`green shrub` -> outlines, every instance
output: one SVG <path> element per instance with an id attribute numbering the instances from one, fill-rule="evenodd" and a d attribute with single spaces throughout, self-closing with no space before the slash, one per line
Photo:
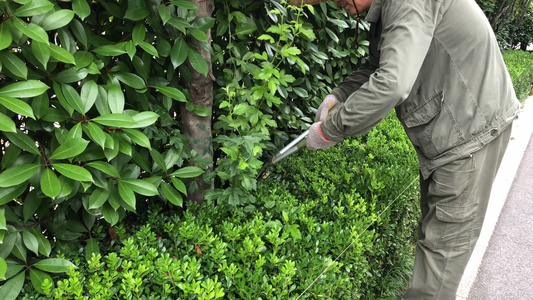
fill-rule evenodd
<path id="1" fill-rule="evenodd" d="M 63 253 L 70 256 L 78 268 L 69 272 L 69 277 L 62 280 L 55 276 L 56 284 L 42 283 L 43 295 L 38 298 L 30 285 L 26 286 L 25 299 L 171 299 L 296 299 L 331 263 L 331 268 L 303 295 L 301 299 L 393 299 L 404 290 L 412 261 L 417 209 L 417 167 L 416 156 L 399 123 L 392 114 L 385 121 L 363 138 L 347 140 L 328 150 L 313 152 L 304 151 L 294 155 L 271 170 L 269 177 L 260 181 L 254 207 L 229 213 L 225 207 L 206 205 L 195 214 L 186 212 L 179 216 L 163 211 L 159 205 L 150 205 L 144 215 L 134 223 L 115 227 L 113 240 L 98 224 L 92 234 L 103 241 L 94 255 L 94 246 L 80 247 L 74 244 L 68 249 L 64 248 Z M 333 262 L 347 247 L 347 251 L 337 261 Z"/>
<path id="2" fill-rule="evenodd" d="M 533 80 L 533 53 L 524 51 L 514 50 L 504 51 L 503 55 L 505 62 L 510 74 L 514 87 L 517 96 L 519 100 L 523 102 L 530 94 L 531 92 Z"/>

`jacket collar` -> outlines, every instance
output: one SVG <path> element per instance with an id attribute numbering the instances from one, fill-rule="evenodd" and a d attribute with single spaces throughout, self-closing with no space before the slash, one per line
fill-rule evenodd
<path id="1" fill-rule="evenodd" d="M 373 1 L 369 10 L 366 15 L 365 20 L 369 22 L 376 22 L 380 19 L 381 15 L 382 5 L 383 0 L 373 0 Z"/>

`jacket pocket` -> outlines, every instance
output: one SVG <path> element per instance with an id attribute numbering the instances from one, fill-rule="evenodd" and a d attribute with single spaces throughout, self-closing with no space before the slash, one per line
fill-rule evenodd
<path id="1" fill-rule="evenodd" d="M 422 101 L 419 99 L 414 100 L 417 104 L 414 106 L 404 109 L 400 117 L 413 144 L 419 148 L 424 156 L 430 159 L 434 159 L 446 151 L 464 142 L 465 138 L 454 117 L 450 108 L 446 105 L 446 101 L 442 92 L 438 92 L 432 96 L 426 98 Z"/>

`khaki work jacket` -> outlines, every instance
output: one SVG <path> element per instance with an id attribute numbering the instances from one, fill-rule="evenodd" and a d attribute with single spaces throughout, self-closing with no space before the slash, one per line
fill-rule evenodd
<path id="1" fill-rule="evenodd" d="M 365 20 L 371 22 L 370 37 L 370 55 L 364 65 L 350 76 L 332 92 L 341 103 L 340 109 L 331 113 L 321 127 L 323 134 L 332 141 L 338 141 L 349 136 L 356 136 L 364 133 L 377 124 L 394 108 L 417 152 L 422 175 L 425 179 L 438 167 L 461 157 L 465 157 L 478 150 L 495 138 L 512 123 L 520 107 L 493 31 L 485 16 L 474 0 L 374 0 Z"/>

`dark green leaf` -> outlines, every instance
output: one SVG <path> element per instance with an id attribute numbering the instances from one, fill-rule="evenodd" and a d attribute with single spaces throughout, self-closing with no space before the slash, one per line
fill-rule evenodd
<path id="1" fill-rule="evenodd" d="M 50 58 L 50 49 L 48 44 L 41 43 L 36 41 L 32 41 L 31 46 L 31 47 L 33 54 L 37 60 L 41 63 L 44 68 L 46 68 L 49 60 Z"/>
<path id="2" fill-rule="evenodd" d="M 38 96 L 46 92 L 50 88 L 45 84 L 36 80 L 29 80 L 25 81 L 19 81 L 6 86 L 0 89 L 0 96 L 20 98 L 26 98 Z"/>
<path id="3" fill-rule="evenodd" d="M 11 31 L 6 21 L 5 21 L 0 24 L 0 50 L 2 50 L 10 46 L 12 42 L 12 36 Z"/>
<path id="4" fill-rule="evenodd" d="M 16 125 L 13 120 L 4 114 L 2 113 L 0 113 L 0 131 L 8 132 L 12 132 L 12 133 L 16 132 Z"/>
<path id="5" fill-rule="evenodd" d="M 6 170 L 0 174 L 0 187 L 4 188 L 5 187 L 10 187 L 18 185 L 25 182 L 30 178 L 37 172 L 41 165 L 29 164 L 25 164 L 23 165 L 18 165 L 10 168 Z"/>
<path id="6" fill-rule="evenodd" d="M 81 96 L 80 94 L 82 105 L 83 103 L 83 110 L 82 114 L 86 113 L 91 109 L 95 102 L 99 92 L 98 90 L 98 86 L 94 80 L 90 80 L 86 82 L 82 85 L 81 92 Z"/>
<path id="7" fill-rule="evenodd" d="M 24 244 L 26 247 L 28 249 L 37 255 L 38 255 L 38 241 L 36 237 L 30 232 L 23 228 L 22 231 L 22 236 Z"/>
<path id="8" fill-rule="evenodd" d="M 129 0 L 128 3 L 128 7 L 123 18 L 131 20 L 136 21 L 142 20 L 149 16 L 150 12 L 146 7 L 144 1 L 140 0 Z"/>
<path id="9" fill-rule="evenodd" d="M 58 60 L 62 62 L 71 64 L 75 64 L 75 60 L 73 55 L 65 49 L 53 44 L 50 44 L 50 52 L 51 56 Z"/>
<path id="10" fill-rule="evenodd" d="M 119 113 L 116 113 L 112 114 L 102 115 L 96 118 L 92 119 L 93 121 L 98 123 L 102 125 L 113 127 L 124 127 L 135 126 L 136 124 L 135 120 L 131 117 L 127 115 Z"/>
<path id="11" fill-rule="evenodd" d="M 116 168 L 110 164 L 105 162 L 99 161 L 96 161 L 88 163 L 87 162 L 86 166 L 96 169 L 102 172 L 115 178 L 120 178 L 120 175 Z"/>
<path id="12" fill-rule="evenodd" d="M 35 119 L 32 108 L 26 103 L 25 102 L 15 98 L 4 96 L 0 96 L 0 104 L 1 104 L 8 109 L 20 115 L 22 115 L 30 117 L 34 119 Z"/>
<path id="13" fill-rule="evenodd" d="M 151 149 L 150 140 L 141 132 L 137 130 L 131 129 L 123 129 L 123 130 L 126 134 L 132 141 L 138 145 L 146 148 Z"/>
<path id="14" fill-rule="evenodd" d="M 126 53 L 126 50 L 119 46 L 115 45 L 105 45 L 92 50 L 96 53 L 103 56 L 119 56 Z"/>
<path id="15" fill-rule="evenodd" d="M 5 169 L 13 164 L 18 157 L 20 156 L 21 150 L 20 148 L 13 144 L 12 144 L 5 148 L 3 155 L 1 159 L 1 169 Z"/>
<path id="16" fill-rule="evenodd" d="M 88 66 L 94 61 L 94 57 L 93 54 L 85 51 L 76 51 L 73 56 L 75 59 L 75 63 L 78 68 L 84 68 Z"/>
<path id="17" fill-rule="evenodd" d="M 189 30 L 190 33 L 196 40 L 205 42 L 206 41 L 208 40 L 208 37 L 206 33 L 201 30 L 200 29 L 191 27 Z"/>
<path id="18" fill-rule="evenodd" d="M 132 35 L 132 39 L 133 41 L 136 45 L 143 41 L 144 41 L 146 34 L 146 28 L 144 24 L 145 23 L 138 23 L 134 28 Z"/>
<path id="19" fill-rule="evenodd" d="M 159 56 L 157 49 L 152 45 L 143 41 L 139 43 L 139 46 L 145 51 L 149 54 L 156 57 L 160 57 Z"/>
<path id="20" fill-rule="evenodd" d="M 100 253 L 99 245 L 98 244 L 98 240 L 93 238 L 89 238 L 87 242 L 87 244 L 85 248 L 85 256 L 87 261 L 90 261 L 94 253 L 96 255 Z"/>
<path id="21" fill-rule="evenodd" d="M 116 73 L 118 74 L 114 74 L 114 75 L 118 80 L 127 85 L 133 88 L 138 90 L 146 88 L 146 86 L 144 80 L 140 77 L 139 76 L 132 73 Z"/>
<path id="22" fill-rule="evenodd" d="M 120 114 L 123 112 L 125 104 L 125 99 L 124 94 L 119 84 L 118 83 L 110 86 L 107 92 L 107 99 L 109 107 L 112 113 L 116 114 Z"/>
<path id="23" fill-rule="evenodd" d="M 163 25 L 165 25 L 171 17 L 171 14 L 167 7 L 168 6 L 163 5 L 159 5 L 158 7 L 158 11 L 160 16 L 163 23 Z"/>
<path id="24" fill-rule="evenodd" d="M 186 20 L 176 17 L 171 17 L 169 21 L 168 19 L 168 24 L 169 24 L 181 31 L 183 34 L 187 34 L 187 30 L 186 29 L 190 27 L 190 25 Z"/>
<path id="25" fill-rule="evenodd" d="M 60 163 L 55 163 L 57 164 L 53 164 L 54 170 L 55 168 L 58 172 L 66 177 L 70 178 L 77 181 L 86 181 L 90 182 L 94 181 L 90 173 L 85 169 L 81 167 L 73 165 Z"/>
<path id="26" fill-rule="evenodd" d="M 164 158 L 157 150 L 152 149 L 150 152 L 153 160 L 163 171 L 165 171 L 167 170 Z"/>
<path id="27" fill-rule="evenodd" d="M 105 203 L 109 197 L 110 193 L 111 192 L 101 189 L 95 189 L 91 195 L 89 199 L 89 209 L 96 209 L 102 207 Z"/>
<path id="28" fill-rule="evenodd" d="M 88 74 L 88 72 L 86 68 L 79 69 L 76 67 L 72 67 L 67 69 L 56 74 L 52 75 L 52 79 L 63 84 L 67 84 L 74 83 L 78 82 L 86 78 Z"/>
<path id="29" fill-rule="evenodd" d="M 106 221 L 110 223 L 111 226 L 113 226 L 119 221 L 119 217 L 120 217 L 117 211 L 116 211 L 108 204 L 106 204 L 103 206 L 102 213 Z"/>
<path id="30" fill-rule="evenodd" d="M 26 134 L 23 132 L 19 130 L 18 129 L 16 133 L 5 133 L 6 137 L 14 144 L 18 147 L 22 149 L 31 153 L 39 155 L 40 153 L 35 143 L 35 141 Z"/>
<path id="31" fill-rule="evenodd" d="M 49 258 L 40 261 L 34 264 L 35 267 L 43 271 L 49 272 L 52 273 L 60 273 L 67 272 L 70 267 L 77 269 L 77 267 L 69 261 L 65 259 L 59 258 Z"/>
<path id="32" fill-rule="evenodd" d="M 188 51 L 188 47 L 187 44 L 183 38 L 178 38 L 175 42 L 171 50 L 170 54 L 170 58 L 173 65 L 174 69 L 178 68 L 187 58 Z"/>
<path id="33" fill-rule="evenodd" d="M 45 170 L 42 175 L 40 182 L 41 186 L 41 190 L 45 195 L 49 197 L 54 198 L 61 192 L 61 183 L 60 181 L 53 171 L 49 168 L 45 168 Z"/>
<path id="34" fill-rule="evenodd" d="M 169 184 L 165 182 L 161 182 L 161 188 L 164 195 L 171 203 L 177 206 L 182 207 L 183 207 L 183 199 L 180 193 L 170 185 Z"/>
<path id="35" fill-rule="evenodd" d="M 121 179 L 120 182 L 121 183 L 137 193 L 146 196 L 154 196 L 158 194 L 157 189 L 153 184 L 145 180 L 140 179 L 124 178 L 126 179 Z"/>
<path id="36" fill-rule="evenodd" d="M 196 177 L 204 173 L 204 170 L 200 169 L 199 167 L 193 166 L 189 166 L 178 169 L 177 171 L 176 171 L 172 173 L 172 175 L 181 178 L 191 178 Z"/>
<path id="37" fill-rule="evenodd" d="M 209 70 L 208 65 L 206 61 L 198 51 L 190 47 L 188 49 L 188 58 L 191 65 L 197 72 L 205 76 L 207 76 L 207 74 Z"/>
<path id="38" fill-rule="evenodd" d="M 17 299 L 23 287 L 25 278 L 25 272 L 20 272 L 20 273 L 13 277 L 3 284 L 1 288 L 0 289 L 0 299 L 7 300 L 13 300 Z"/>
<path id="39" fill-rule="evenodd" d="M 3 66 L 3 68 L 7 69 L 14 75 L 20 78 L 27 79 L 28 71 L 28 70 L 24 62 L 19 58 L 10 52 L 4 51 L 0 54 L 0 61 Z"/>
<path id="40" fill-rule="evenodd" d="M 20 7 L 15 11 L 14 15 L 18 17 L 30 17 L 48 12 L 54 8 L 54 5 L 50 2 L 46 0 L 32 0 Z"/>
<path id="41" fill-rule="evenodd" d="M 180 179 L 173 177 L 171 177 L 171 180 L 175 188 L 179 191 L 185 195 L 187 195 L 187 189 L 184 183 Z"/>
<path id="42" fill-rule="evenodd" d="M 158 91 L 167 96 L 175 100 L 182 102 L 187 102 L 186 96 L 178 89 L 176 88 L 164 86 L 154 86 Z"/>
<path id="43" fill-rule="evenodd" d="M 28 183 L 29 182 L 24 182 L 24 183 L 17 186 L 13 186 L 5 188 L 0 189 L 0 205 L 2 205 L 10 202 L 20 196 L 26 190 Z"/>
<path id="44" fill-rule="evenodd" d="M 51 251 L 51 245 L 50 243 L 42 233 L 36 230 L 36 228 L 33 228 L 32 231 L 33 235 L 37 238 L 39 245 L 39 252 L 43 255 L 48 257 L 50 255 Z"/>
<path id="45" fill-rule="evenodd" d="M 133 116 L 131 117 L 135 120 L 136 124 L 136 125 L 132 126 L 128 126 L 128 128 L 145 128 L 155 123 L 159 117 L 159 115 L 153 112 L 148 111 L 144 111 Z"/>
<path id="46" fill-rule="evenodd" d="M 31 23 L 25 23 L 21 20 L 19 18 L 15 18 L 14 25 L 14 27 L 24 34 L 25 35 L 33 40 L 49 45 L 48 36 L 48 35 L 44 29 L 38 25 Z"/>
<path id="47" fill-rule="evenodd" d="M 86 0 L 72 0 L 72 7 L 74 11 L 79 17 L 82 21 L 87 17 L 89 16 L 91 12 L 90 7 Z"/>
<path id="48" fill-rule="evenodd" d="M 74 17 L 74 11 L 65 9 L 60 9 L 48 15 L 47 16 L 40 24 L 43 29 L 47 31 L 55 30 L 59 28 L 63 27 L 67 25 L 71 22 Z"/>
<path id="49" fill-rule="evenodd" d="M 119 194 L 121 198 L 127 206 L 128 210 L 135 211 L 136 209 L 136 198 L 134 193 L 131 187 L 127 184 L 121 180 L 118 185 L 118 188 Z"/>
<path id="50" fill-rule="evenodd" d="M 30 270 L 30 279 L 33 286 L 35 290 L 41 294 L 45 294 L 43 289 L 42 288 L 42 284 L 47 278 L 49 282 L 52 283 L 54 282 L 52 278 L 47 274 L 39 270 L 33 268 L 31 269 Z"/>
<path id="51" fill-rule="evenodd" d="M 86 149 L 89 142 L 83 139 L 73 138 L 67 140 L 54 151 L 49 159 L 69 159 L 74 157 L 82 153 Z"/>

